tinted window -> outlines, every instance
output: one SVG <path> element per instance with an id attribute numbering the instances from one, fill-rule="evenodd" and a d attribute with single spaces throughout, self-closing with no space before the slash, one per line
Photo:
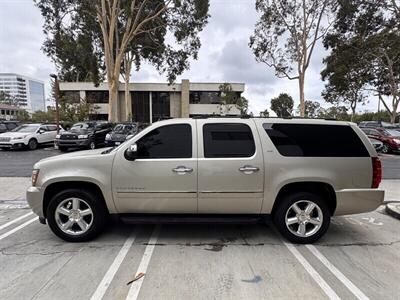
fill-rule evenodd
<path id="1" fill-rule="evenodd" d="M 56 131 L 57 130 L 57 126 L 55 125 L 48 125 L 47 127 L 49 131 Z"/>
<path id="2" fill-rule="evenodd" d="M 230 123 L 228 124 L 205 124 L 203 128 L 204 156 L 208 158 L 231 157 L 249 157 L 255 154 L 255 146 L 253 136 L 250 127 L 244 124 L 238 124 Z"/>
<path id="3" fill-rule="evenodd" d="M 7 126 L 8 130 L 11 130 L 17 127 L 17 124 L 13 123 L 9 123 L 5 126 Z"/>
<path id="4" fill-rule="evenodd" d="M 153 130 L 140 139 L 137 143 L 138 149 L 138 158 L 192 158 L 192 135 L 191 126 L 187 124 L 180 124 L 178 125 L 166 125 Z"/>
<path id="5" fill-rule="evenodd" d="M 364 145 L 358 136 L 350 126 L 326 125 L 296 124 L 264 124 L 263 126 L 269 136 L 279 152 L 282 156 L 309 157 L 365 157 L 369 155 Z"/>

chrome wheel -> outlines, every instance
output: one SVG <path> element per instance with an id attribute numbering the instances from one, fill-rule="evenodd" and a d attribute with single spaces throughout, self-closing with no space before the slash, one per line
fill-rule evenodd
<path id="1" fill-rule="evenodd" d="M 80 235 L 88 231 L 91 226 L 93 222 L 93 212 L 91 208 L 86 201 L 79 198 L 67 198 L 60 203 L 57 207 L 55 211 L 55 219 L 58 226 L 64 233 L 71 235 Z"/>
<path id="2" fill-rule="evenodd" d="M 291 233 L 297 236 L 302 237 L 308 237 L 314 235 L 321 227 L 323 223 L 323 214 L 321 208 L 315 203 L 311 201 L 307 200 L 299 200 L 289 207 L 286 213 L 285 218 L 285 222 L 286 226 Z"/>

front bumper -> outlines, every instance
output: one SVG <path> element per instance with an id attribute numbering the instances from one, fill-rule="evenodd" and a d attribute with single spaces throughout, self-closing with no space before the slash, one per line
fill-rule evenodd
<path id="1" fill-rule="evenodd" d="M 383 203 L 384 199 L 384 191 L 377 189 L 343 189 L 336 192 L 337 207 L 334 216 L 363 213 L 373 211 L 379 207 Z"/>
<path id="2" fill-rule="evenodd" d="M 8 142 L 0 142 L 0 148 L 15 149 L 19 149 L 24 147 L 28 145 L 24 143 L 24 140 L 12 140 Z"/>
<path id="3" fill-rule="evenodd" d="M 41 188 L 33 186 L 29 187 L 26 193 L 26 195 L 27 201 L 33 212 L 39 216 L 40 218 L 44 218 L 43 205 L 43 192 Z"/>
<path id="4" fill-rule="evenodd" d="M 106 146 L 118 146 L 124 142 L 125 141 L 120 141 L 106 140 L 105 142 Z"/>
<path id="5" fill-rule="evenodd" d="M 58 139 L 60 140 L 55 140 L 55 146 L 61 147 L 78 148 L 85 148 L 89 147 L 90 141 L 89 139 L 84 139 L 66 140 L 62 140 Z"/>

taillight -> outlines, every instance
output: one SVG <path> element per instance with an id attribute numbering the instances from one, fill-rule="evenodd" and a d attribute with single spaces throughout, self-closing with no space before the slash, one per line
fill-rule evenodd
<path id="1" fill-rule="evenodd" d="M 372 183 L 371 187 L 374 188 L 378 188 L 382 178 L 382 173 L 381 162 L 379 158 L 377 157 L 372 157 L 372 161 L 373 173 Z"/>

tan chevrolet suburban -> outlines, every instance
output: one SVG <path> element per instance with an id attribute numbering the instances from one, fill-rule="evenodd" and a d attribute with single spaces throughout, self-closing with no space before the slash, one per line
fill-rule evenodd
<path id="1" fill-rule="evenodd" d="M 261 220 L 270 215 L 279 232 L 289 240 L 296 243 L 313 243 L 327 231 L 332 216 L 361 213 L 375 210 L 383 201 L 384 191 L 377 189 L 381 179 L 381 165 L 376 152 L 364 133 L 353 123 L 323 120 L 264 118 L 200 118 L 196 119 L 176 119 L 157 122 L 116 148 L 100 149 L 66 154 L 44 159 L 35 164 L 32 176 L 32 185 L 27 192 L 27 201 L 42 223 L 47 223 L 55 234 L 66 241 L 75 242 L 90 240 L 102 231 L 109 215 L 117 214 L 126 222 L 170 222 L 183 221 L 208 222 L 247 221 Z"/>

